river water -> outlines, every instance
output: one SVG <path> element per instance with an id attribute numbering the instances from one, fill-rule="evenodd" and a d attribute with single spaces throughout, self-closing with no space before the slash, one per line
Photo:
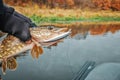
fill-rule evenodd
<path id="1" fill-rule="evenodd" d="M 67 26 L 72 29 L 72 34 L 57 44 L 53 46 L 45 47 L 43 49 L 44 51 L 42 55 L 37 59 L 33 59 L 31 56 L 30 51 L 27 51 L 27 53 L 22 54 L 17 57 L 16 60 L 18 65 L 16 69 L 17 70 L 12 71 L 8 69 L 7 68 L 6 75 L 3 75 L 1 70 L 0 69 L 1 78 L 4 80 L 72 80 L 72 79 L 80 69 L 83 64 L 87 61 L 94 61 L 96 62 L 96 66 L 105 63 L 112 62 L 119 63 L 120 61 L 120 25 L 94 25 L 86 26 L 80 25 L 74 26 L 76 25 L 70 25 L 72 26 Z"/>

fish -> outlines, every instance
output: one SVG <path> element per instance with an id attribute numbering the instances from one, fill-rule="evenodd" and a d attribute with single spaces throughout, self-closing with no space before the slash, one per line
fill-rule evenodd
<path id="1" fill-rule="evenodd" d="M 8 65 L 10 61 L 14 61 L 14 63 L 16 63 L 14 59 L 13 60 L 13 56 L 17 55 L 28 50 L 32 51 L 31 52 L 31 56 L 34 58 L 39 58 L 40 55 L 43 54 L 43 49 L 42 47 L 47 44 L 47 45 L 51 45 L 56 43 L 60 41 L 58 40 L 60 40 L 67 36 L 71 33 L 71 30 L 67 29 L 68 28 L 64 28 L 56 29 L 57 28 L 50 29 L 43 27 L 38 27 L 34 28 L 30 28 L 30 32 L 32 36 L 32 37 L 29 44 L 27 44 L 24 42 L 23 42 L 16 37 L 12 35 L 8 35 L 1 41 L 0 46 L 0 62 L 2 62 L 2 71 L 4 75 L 5 73 L 5 72 L 8 66 L 8 68 L 14 68 L 12 67 L 14 66 L 10 67 L 10 65 Z M 9 59 L 12 58 L 12 60 Z M 17 66 L 16 64 L 15 66 Z"/>

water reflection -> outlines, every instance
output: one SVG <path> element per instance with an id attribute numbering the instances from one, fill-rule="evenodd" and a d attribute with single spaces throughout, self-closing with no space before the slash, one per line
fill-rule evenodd
<path id="1" fill-rule="evenodd" d="M 86 26 L 78 25 L 80 26 L 76 25 L 72 25 L 68 27 L 72 29 L 72 32 L 70 36 L 75 39 L 86 39 L 86 38 L 89 32 L 90 35 L 104 35 L 109 32 L 113 33 L 113 34 L 118 31 L 120 30 L 120 25 L 89 25 L 91 26 L 87 25 Z"/>
<path id="2" fill-rule="evenodd" d="M 72 32 L 70 36 L 72 39 L 66 39 L 64 44 L 58 45 L 59 42 L 63 42 L 63 40 L 60 40 L 56 42 L 40 44 L 43 45 L 46 47 L 43 56 L 40 56 L 43 52 L 42 48 L 41 50 L 40 48 L 41 52 L 40 54 L 32 53 L 31 54 L 33 58 L 34 59 L 38 59 L 39 57 L 39 61 L 34 60 L 34 61 L 33 62 L 31 58 L 29 58 L 29 55 L 23 54 L 18 55 L 18 56 L 8 60 L 8 63 L 6 62 L 3 63 L 5 65 L 1 65 L 2 68 L 4 68 L 3 71 L 10 70 L 15 71 L 14 73 L 10 74 L 8 72 L 7 78 L 5 74 L 4 78 L 14 80 L 18 79 L 14 77 L 16 76 L 16 75 L 20 77 L 18 78 L 21 79 L 21 76 L 18 75 L 23 75 L 22 76 L 22 80 L 34 79 L 37 80 L 70 80 L 71 76 L 73 77 L 72 72 L 71 74 L 71 70 L 72 68 L 73 72 L 77 72 L 77 71 L 82 65 L 86 59 L 94 60 L 100 62 L 119 61 L 119 51 L 120 51 L 119 47 L 113 47 L 115 46 L 119 46 L 119 40 L 116 39 L 116 37 L 106 37 L 105 39 L 101 39 L 101 37 L 99 41 L 99 37 L 94 38 L 94 40 L 93 40 L 93 36 L 89 36 L 91 37 L 87 39 L 88 35 L 101 35 L 103 36 L 110 32 L 110 33 L 114 34 L 118 32 L 120 29 L 120 25 L 92 25 L 88 26 L 78 25 L 70 25 L 72 26 L 67 26 L 72 29 Z M 24 57 L 22 56 L 27 56 L 26 59 L 20 60 L 22 59 L 15 60 L 19 57 Z M 18 61 L 24 62 L 25 63 L 16 62 Z M 69 61 L 68 58 L 66 56 L 66 54 L 67 54 L 69 58 Z M 8 64 L 9 63 L 9 64 L 6 68 L 6 63 Z M 56 46 L 55 47 L 51 49 L 52 46 Z M 119 36 L 120 32 L 116 35 Z M 81 39 L 85 39 L 84 40 L 83 42 Z M 92 43 L 95 41 L 96 41 L 94 44 Z M 18 66 L 20 66 L 19 69 L 18 68 L 17 70 Z M 73 39 L 77 39 L 75 40 L 71 40 Z M 115 53 L 114 54 L 114 55 L 111 54 Z M 31 74 L 28 73 L 32 72 L 31 73 Z M 119 39 L 118 36 L 117 38 Z M 107 40 L 110 39 L 109 41 Z M 48 54 L 51 53 L 53 54 Z M 91 38 L 92 40 L 90 40 Z M 68 54 L 66 53 L 68 52 Z M 13 75 L 11 74 L 15 74 Z M 57 74 L 54 74 L 55 73 Z M 25 75 L 27 76 L 24 76 Z"/>

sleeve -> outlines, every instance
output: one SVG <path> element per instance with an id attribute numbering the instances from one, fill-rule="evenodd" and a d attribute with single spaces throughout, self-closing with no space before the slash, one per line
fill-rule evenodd
<path id="1" fill-rule="evenodd" d="M 3 14 L 5 12 L 4 3 L 3 5 L 3 0 L 0 0 L 0 14 Z"/>

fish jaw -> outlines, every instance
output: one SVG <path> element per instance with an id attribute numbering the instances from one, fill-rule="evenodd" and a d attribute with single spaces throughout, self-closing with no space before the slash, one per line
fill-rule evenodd
<path id="1" fill-rule="evenodd" d="M 40 30 L 40 28 L 33 28 L 35 29 L 31 29 L 31 32 L 32 36 L 36 37 L 37 41 L 41 43 L 45 43 L 54 42 L 58 40 L 62 39 L 68 36 L 69 34 L 70 36 L 71 30 L 72 29 L 65 28 L 57 29 L 49 30 L 45 30 L 47 29 Z"/>

